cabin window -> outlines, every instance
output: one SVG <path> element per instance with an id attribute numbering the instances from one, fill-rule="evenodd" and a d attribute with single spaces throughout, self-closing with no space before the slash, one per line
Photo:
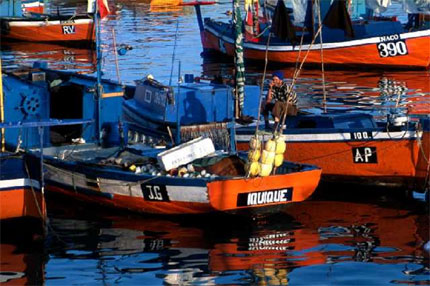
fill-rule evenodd
<path id="1" fill-rule="evenodd" d="M 145 101 L 149 103 L 151 103 L 151 99 L 152 93 L 151 91 L 147 89 L 146 91 L 145 89 Z"/>

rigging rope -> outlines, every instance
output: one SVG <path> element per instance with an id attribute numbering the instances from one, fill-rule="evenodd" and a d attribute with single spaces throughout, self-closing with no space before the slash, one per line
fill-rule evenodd
<path id="1" fill-rule="evenodd" d="M 323 43 L 322 34 L 322 29 L 320 35 L 319 33 L 320 41 L 320 45 L 321 65 L 322 78 L 323 90 L 323 105 L 324 113 L 326 113 L 327 112 L 326 93 L 325 74 L 324 65 L 323 46 L 322 48 Z M 318 17 L 319 25 L 322 26 L 321 16 L 320 1 L 321 0 L 317 0 Z"/>

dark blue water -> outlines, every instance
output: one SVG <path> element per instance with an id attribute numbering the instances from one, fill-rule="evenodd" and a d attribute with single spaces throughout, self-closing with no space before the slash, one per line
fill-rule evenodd
<path id="1" fill-rule="evenodd" d="M 329 189 L 319 190 L 312 200 L 289 206 L 282 212 L 273 216 L 256 218 L 242 218 L 219 216 L 155 217 L 140 216 L 99 209 L 80 203 L 65 202 L 56 198 L 48 198 L 49 225 L 46 238 L 32 243 L 13 237 L 1 242 L 1 282 L 7 281 L 6 285 L 38 284 L 53 285 L 186 285 L 190 284 L 211 285 L 430 285 L 429 252 L 424 246 L 429 240 L 429 214 L 427 205 L 419 200 L 407 199 L 400 193 L 393 194 L 387 190 L 369 190 L 338 187 L 336 191 Z M 103 78 L 118 79 L 128 84 L 149 74 L 164 83 L 176 84 L 180 67 L 180 74 L 192 73 L 196 76 L 231 75 L 232 68 L 231 59 L 205 59 L 200 56 L 202 50 L 195 14 L 192 7 L 155 7 L 148 1 L 116 1 L 116 15 L 103 22 Z M 343 70 L 328 70 L 325 74 L 328 93 L 327 108 L 329 112 L 345 112 L 361 110 L 382 116 L 389 112 L 405 112 L 426 113 L 430 104 L 430 73 L 426 71 L 391 71 L 366 69 L 361 71 Z M 46 60 L 54 68 L 90 73 L 95 72 L 95 57 L 91 50 L 39 44 L 2 44 L 3 67 L 9 68 L 23 64 L 31 65 L 34 60 Z M 322 112 L 323 103 L 321 73 L 318 69 L 303 70 L 297 86 L 300 108 L 314 112 Z M 204 15 L 229 21 L 226 11 L 232 9 L 228 1 L 202 8 Z M 118 57 L 119 78 L 116 69 L 112 29 L 115 30 L 117 48 L 124 43 L 134 48 L 126 54 Z M 249 81 L 259 81 L 262 76 L 262 66 L 251 62 L 246 66 Z M 82 11 L 85 2 L 51 3 L 48 7 L 55 12 L 57 3 L 65 13 L 74 12 L 76 3 Z M 292 74 L 293 68 L 283 68 L 286 74 Z M 3 233 L 16 231 L 2 228 Z M 269 66 L 269 72 L 279 67 Z"/>

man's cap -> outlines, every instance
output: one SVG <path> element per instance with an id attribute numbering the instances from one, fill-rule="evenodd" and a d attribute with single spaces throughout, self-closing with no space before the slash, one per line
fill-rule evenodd
<path id="1" fill-rule="evenodd" d="M 272 77 L 276 77 L 275 76 L 279 78 L 281 80 L 282 80 L 284 79 L 284 75 L 282 71 L 278 70 L 279 71 L 276 71 L 272 73 Z"/>

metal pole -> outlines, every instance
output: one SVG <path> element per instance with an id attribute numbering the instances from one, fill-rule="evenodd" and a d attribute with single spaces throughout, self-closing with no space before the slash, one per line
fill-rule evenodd
<path id="1" fill-rule="evenodd" d="M 1 57 L 0 59 L 0 122 L 4 122 L 4 102 L 3 93 L 2 74 L 2 70 Z M 5 129 L 3 128 L 1 128 L 0 137 L 1 135 L 1 151 L 4 152 L 5 150 Z"/>
<path id="2" fill-rule="evenodd" d="M 96 44 L 97 66 L 97 78 L 96 99 L 97 103 L 96 114 L 96 137 L 99 145 L 101 142 L 101 122 L 100 118 L 101 112 L 101 99 L 102 95 L 101 74 L 101 49 L 100 44 L 101 40 L 100 31 L 100 24 L 99 11 L 98 6 L 96 0 L 95 11 L 94 20 L 96 36 Z"/>
<path id="3" fill-rule="evenodd" d="M 40 145 L 40 184 L 42 199 L 43 197 L 41 209 L 43 214 L 46 216 L 44 201 L 44 177 L 43 160 L 44 144 L 43 142 L 44 128 L 43 126 L 39 126 L 38 129 L 39 133 Z"/>
<path id="4" fill-rule="evenodd" d="M 176 120 L 176 136 L 175 140 L 177 145 L 179 145 L 181 142 L 180 129 L 181 129 L 180 118 L 180 90 L 181 72 L 181 61 L 179 61 L 178 68 L 178 88 L 176 104 L 176 109 L 177 113 Z"/>
<path id="5" fill-rule="evenodd" d="M 117 50 L 116 37 L 115 30 L 116 29 L 112 28 L 112 35 L 114 48 L 115 62 L 117 78 L 119 83 L 121 83 L 120 73 L 119 66 Z"/>

